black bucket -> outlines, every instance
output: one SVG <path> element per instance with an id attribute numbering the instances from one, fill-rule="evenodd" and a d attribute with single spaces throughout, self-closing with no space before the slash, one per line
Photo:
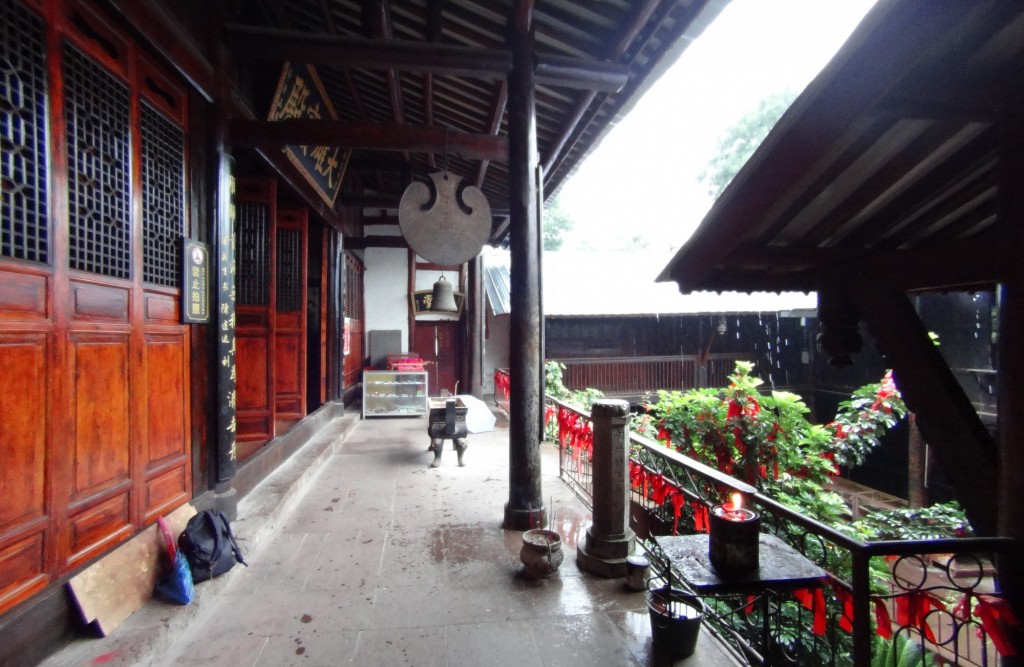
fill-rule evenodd
<path id="1" fill-rule="evenodd" d="M 647 600 L 651 623 L 653 644 L 656 651 L 672 658 L 682 658 L 690 656 L 695 652 L 698 636 L 704 613 L 703 603 L 696 596 L 678 589 L 660 588 L 648 591 Z"/>

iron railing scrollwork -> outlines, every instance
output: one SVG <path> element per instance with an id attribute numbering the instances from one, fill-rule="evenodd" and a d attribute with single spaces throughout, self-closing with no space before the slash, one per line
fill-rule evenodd
<path id="1" fill-rule="evenodd" d="M 755 665 L 770 657 L 772 664 L 811 665 L 872 665 L 908 642 L 947 664 L 988 666 L 997 664 L 1000 657 L 1016 651 L 1006 627 L 1016 624 L 1005 599 L 997 592 L 994 582 L 996 556 L 1020 557 L 1018 543 L 1008 538 L 961 538 L 903 541 L 863 541 L 801 514 L 736 479 L 632 432 L 630 438 L 631 514 L 633 527 L 652 560 L 652 581 L 683 582 L 680 574 L 670 568 L 652 536 L 666 534 L 693 534 L 707 530 L 707 510 L 734 490 L 743 492 L 761 515 L 762 530 L 776 535 L 828 573 L 820 589 L 763 597 L 719 596 L 709 600 L 706 627 L 738 658 Z M 586 434 L 589 428 L 589 413 L 548 396 L 548 432 L 560 450 L 561 478 L 592 507 L 590 453 Z M 764 604 L 770 631 L 763 639 L 760 622 L 752 620 L 752 608 Z"/>

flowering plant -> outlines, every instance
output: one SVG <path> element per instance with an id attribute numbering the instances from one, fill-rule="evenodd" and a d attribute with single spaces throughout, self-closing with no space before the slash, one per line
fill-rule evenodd
<path id="1" fill-rule="evenodd" d="M 784 503 L 829 523 L 847 517 L 850 511 L 839 495 L 825 490 L 842 465 L 861 463 L 869 450 L 878 445 L 880 437 L 907 412 L 889 372 L 880 383 L 858 388 L 849 400 L 842 403 L 835 420 L 826 425 L 813 424 L 806 417 L 810 411 L 799 395 L 784 391 L 760 392 L 761 380 L 752 375 L 753 363 L 738 362 L 727 387 L 720 389 L 698 389 L 685 392 L 659 392 L 658 401 L 646 407 L 657 425 L 657 440 L 678 451 L 766 491 Z"/>

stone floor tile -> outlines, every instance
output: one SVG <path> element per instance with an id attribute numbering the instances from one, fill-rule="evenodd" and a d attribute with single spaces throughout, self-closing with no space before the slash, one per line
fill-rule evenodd
<path id="1" fill-rule="evenodd" d="M 477 623 L 454 625 L 447 627 L 447 637 L 448 667 L 544 667 L 528 626 L 519 620 L 509 622 Z"/>
<path id="2" fill-rule="evenodd" d="M 532 619 L 526 623 L 536 643 L 538 651 L 545 667 L 578 667 L 584 665 L 647 666 L 631 652 L 614 623 L 604 613 L 595 613 Z"/>
<path id="3" fill-rule="evenodd" d="M 323 549 L 327 537 L 327 533 L 288 533 L 277 536 L 249 560 L 249 567 L 245 568 L 240 576 L 243 581 L 233 581 L 228 594 L 237 594 L 246 591 L 251 594 L 259 594 L 271 592 L 301 591 L 312 574 L 314 565 Z"/>
<path id="4" fill-rule="evenodd" d="M 291 636 L 278 636 L 270 637 L 256 663 L 256 667 L 331 667 L 348 663 L 352 658 L 359 631 L 299 632 Z"/>
<path id="5" fill-rule="evenodd" d="M 368 626 L 379 630 L 390 629 L 434 627 L 443 627 L 448 622 L 448 605 L 447 586 L 435 583 L 394 586 L 382 586 L 376 589 Z"/>
<path id="6" fill-rule="evenodd" d="M 707 632 L 702 629 L 698 636 L 698 643 L 694 654 L 687 658 L 674 658 L 654 648 L 652 639 L 651 622 L 645 603 L 644 608 L 632 611 L 610 612 L 606 615 L 618 629 L 626 646 L 641 663 L 653 667 L 673 667 L 677 666 L 696 667 L 722 667 L 737 664 Z"/>
<path id="7" fill-rule="evenodd" d="M 426 449 L 425 419 L 362 419 L 333 454 L 326 458 L 275 529 L 248 557 L 250 564 L 201 589 L 202 595 L 190 607 L 148 607 L 121 629 L 122 641 L 83 645 L 74 662 L 50 665 L 85 664 L 100 657 L 107 667 L 155 664 L 132 659 L 136 648 L 144 645 L 145 632 L 171 626 L 182 614 L 194 616 L 166 650 L 168 664 L 238 667 L 334 665 L 443 667 L 685 665 L 728 665 L 729 656 L 703 632 L 695 657 L 675 663 L 653 651 L 645 597 L 626 590 L 622 579 L 601 579 L 577 568 L 576 547 L 585 541 L 592 513 L 558 477 L 558 451 L 552 445 L 541 445 L 543 497 L 552 529 L 561 534 L 564 559 L 556 575 L 545 579 L 525 579 L 520 558 L 523 532 L 503 529 L 504 506 L 508 499 L 508 429 L 471 435 L 465 467 L 459 467 L 448 442 L 439 469 L 427 468 L 432 456 Z"/>
<path id="8" fill-rule="evenodd" d="M 349 663 L 363 667 L 447 667 L 446 632 L 444 627 L 414 627 L 397 630 L 367 630 L 359 633 L 355 651 Z"/>
<path id="9" fill-rule="evenodd" d="M 268 640 L 264 637 L 255 636 L 234 636 L 222 637 L 210 636 L 183 646 L 180 652 L 164 664 L 168 667 L 250 667 L 256 664 Z"/>

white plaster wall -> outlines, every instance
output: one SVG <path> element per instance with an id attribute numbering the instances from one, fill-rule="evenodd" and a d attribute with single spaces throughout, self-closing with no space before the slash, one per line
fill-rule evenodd
<path id="1" fill-rule="evenodd" d="M 369 339 L 368 335 L 371 330 L 400 330 L 402 338 L 402 350 L 409 350 L 408 311 L 408 251 L 400 248 L 371 248 L 366 249 L 364 259 L 364 298 L 366 315 L 364 349 L 368 350 Z"/>
<path id="2" fill-rule="evenodd" d="M 486 326 L 485 333 L 482 390 L 483 394 L 494 394 L 494 380 L 493 375 L 496 368 L 508 368 L 509 360 L 509 315 L 495 316 L 489 306 L 486 309 Z"/>

